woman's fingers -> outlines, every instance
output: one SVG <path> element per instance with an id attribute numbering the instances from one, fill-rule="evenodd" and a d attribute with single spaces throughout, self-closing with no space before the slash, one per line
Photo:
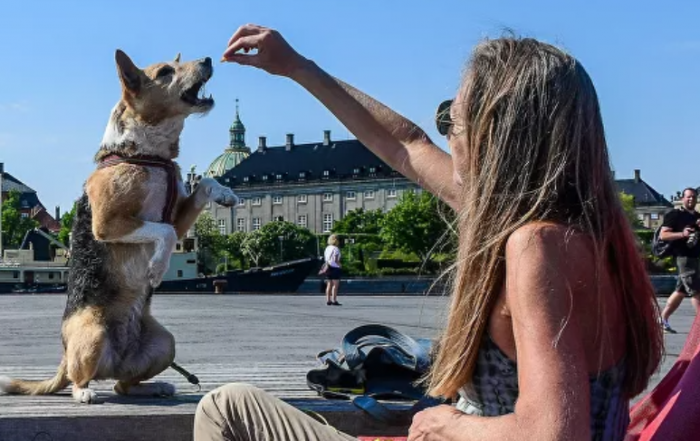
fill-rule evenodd
<path id="1" fill-rule="evenodd" d="M 225 51 L 222 57 L 223 60 L 230 60 L 231 56 L 237 52 L 242 49 L 247 52 L 252 49 L 259 49 L 261 39 L 261 35 L 256 34 L 254 35 L 242 36 L 233 41 Z"/>
<path id="2" fill-rule="evenodd" d="M 238 28 L 226 45 L 229 46 L 240 37 L 251 35 L 254 35 L 261 32 L 263 28 L 257 25 L 251 24 L 247 24 Z"/>

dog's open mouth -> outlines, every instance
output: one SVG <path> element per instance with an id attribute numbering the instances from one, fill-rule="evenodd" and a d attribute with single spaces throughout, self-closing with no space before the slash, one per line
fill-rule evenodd
<path id="1" fill-rule="evenodd" d="M 210 107 L 214 102 L 213 98 L 211 94 L 207 97 L 205 94 L 205 87 L 206 82 L 205 80 L 201 80 L 188 89 L 183 92 L 180 98 L 185 102 L 193 106 L 202 107 Z"/>

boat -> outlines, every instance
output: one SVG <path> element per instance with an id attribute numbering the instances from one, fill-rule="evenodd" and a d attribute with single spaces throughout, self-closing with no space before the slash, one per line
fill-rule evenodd
<path id="1" fill-rule="evenodd" d="M 320 266 L 318 259 L 311 257 L 264 267 L 230 271 L 217 276 L 206 276 L 198 274 L 197 252 L 191 247 L 178 242 L 172 255 L 169 269 L 166 273 L 162 283 L 155 289 L 156 293 L 295 293 L 309 275 Z M 40 227 L 27 232 L 19 249 L 6 249 L 0 259 L 0 294 L 18 294 L 65 293 L 70 269 L 70 250 Z"/>

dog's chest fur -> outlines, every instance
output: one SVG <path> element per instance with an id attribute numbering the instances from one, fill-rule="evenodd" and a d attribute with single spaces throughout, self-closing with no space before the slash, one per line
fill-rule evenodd
<path id="1" fill-rule="evenodd" d="M 171 219 L 162 219 L 163 211 L 169 197 L 168 178 L 168 174 L 166 170 L 158 167 L 146 167 L 149 175 L 144 183 L 145 196 L 139 217 L 145 221 L 158 222 L 163 221 L 167 222 Z"/>

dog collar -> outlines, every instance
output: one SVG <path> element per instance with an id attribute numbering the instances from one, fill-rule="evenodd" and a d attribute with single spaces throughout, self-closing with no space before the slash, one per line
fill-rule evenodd
<path id="1" fill-rule="evenodd" d="M 166 203 L 163 209 L 161 222 L 166 223 L 172 223 L 173 213 L 177 199 L 177 179 L 175 163 L 171 160 L 155 156 L 143 155 L 127 156 L 123 156 L 116 154 L 111 154 L 101 159 L 98 163 L 98 169 L 109 167 L 125 163 L 127 164 L 148 167 L 155 167 L 162 168 L 166 171 L 167 177 L 167 196 Z"/>

